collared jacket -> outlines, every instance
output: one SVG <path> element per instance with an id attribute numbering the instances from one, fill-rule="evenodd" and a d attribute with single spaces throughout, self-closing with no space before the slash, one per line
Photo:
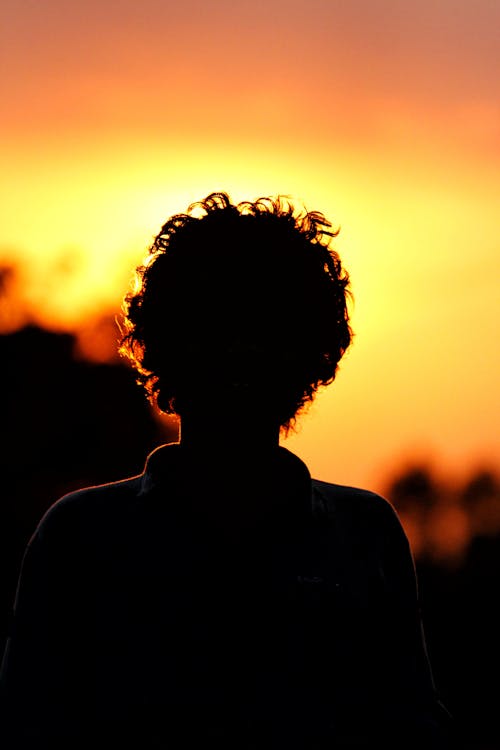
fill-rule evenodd
<path id="1" fill-rule="evenodd" d="M 407 540 L 394 509 L 385 499 L 371 492 L 314 480 L 301 460 L 283 448 L 276 449 L 262 493 L 270 509 L 233 537 L 209 516 L 216 499 L 207 492 L 203 476 L 186 472 L 179 444 L 160 447 L 150 455 L 142 476 L 74 492 L 58 500 L 42 518 L 25 551 L 0 678 L 2 718 L 0 744 L 3 748 L 135 747 L 139 749 L 234 748 L 239 750 L 340 748 L 448 748 L 449 718 L 436 693 L 423 636 L 414 565 Z M 251 477 L 242 477 L 222 493 L 236 503 L 252 486 Z"/>

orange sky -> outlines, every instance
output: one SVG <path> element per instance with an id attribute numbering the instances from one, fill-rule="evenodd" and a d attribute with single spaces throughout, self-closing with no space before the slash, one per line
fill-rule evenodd
<path id="1" fill-rule="evenodd" d="M 296 197 L 342 226 L 336 245 L 352 277 L 356 339 L 335 384 L 324 392 L 287 445 L 303 457 L 318 478 L 378 488 L 397 463 L 414 457 L 428 459 L 445 472 L 465 472 L 483 460 L 498 466 L 500 455 L 498 382 L 500 373 L 499 314 L 500 99 L 498 90 L 500 5 L 492 1 L 322 0 L 237 3 L 232 0 L 178 4 L 158 0 L 99 2 L 5 0 L 1 32 L 0 257 L 20 264 L 19 295 L 39 320 L 64 327 L 82 325 L 104 309 L 116 311 L 134 265 L 166 217 L 214 190 L 227 190 L 236 201 L 279 192 Z"/>

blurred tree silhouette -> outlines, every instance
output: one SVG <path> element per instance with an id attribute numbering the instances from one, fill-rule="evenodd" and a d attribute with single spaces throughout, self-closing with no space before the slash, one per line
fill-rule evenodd
<path id="1" fill-rule="evenodd" d="M 430 472 L 424 467 L 417 466 L 411 468 L 405 473 L 398 477 L 394 478 L 387 491 L 387 496 L 398 511 L 410 541 L 414 555 L 421 557 L 427 553 L 427 539 L 425 533 L 429 516 L 434 508 L 439 504 L 440 489 Z"/>
<path id="2" fill-rule="evenodd" d="M 410 539 L 415 554 L 423 619 L 438 689 L 460 725 L 461 747 L 471 750 L 499 750 L 500 736 L 496 717 L 499 695 L 496 683 L 500 667 L 500 616 L 496 597 L 500 587 L 500 481 L 493 471 L 485 468 L 474 472 L 463 486 L 453 487 L 438 483 L 427 467 L 413 467 L 393 480 L 386 494 L 397 510 Z"/>

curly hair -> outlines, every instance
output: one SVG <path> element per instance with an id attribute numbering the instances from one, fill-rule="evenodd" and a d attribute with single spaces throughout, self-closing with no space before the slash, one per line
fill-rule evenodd
<path id="1" fill-rule="evenodd" d="M 286 433 L 303 407 L 311 401 L 318 388 L 334 381 L 339 362 L 352 340 L 347 304 L 349 277 L 329 243 L 339 233 L 320 212 L 297 211 L 288 198 L 281 196 L 233 204 L 226 193 L 213 193 L 189 207 L 187 213 L 174 215 L 165 223 L 150 248 L 146 261 L 136 269 L 135 288 L 125 296 L 120 353 L 131 361 L 151 401 L 163 412 L 181 415 L 197 403 L 216 410 L 229 401 L 250 404 L 273 417 Z"/>

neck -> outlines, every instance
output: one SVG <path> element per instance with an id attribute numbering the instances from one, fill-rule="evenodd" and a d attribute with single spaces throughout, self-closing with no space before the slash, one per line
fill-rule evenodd
<path id="1" fill-rule="evenodd" d="M 232 460 L 245 461 L 274 452 L 279 446 L 279 437 L 280 429 L 279 425 L 267 423 L 263 420 L 249 419 L 245 420 L 231 415 L 222 416 L 217 415 L 212 419 L 195 415 L 185 415 L 181 418 L 180 429 L 180 443 L 183 448 L 193 454 L 209 457 L 222 454 L 226 463 Z"/>

